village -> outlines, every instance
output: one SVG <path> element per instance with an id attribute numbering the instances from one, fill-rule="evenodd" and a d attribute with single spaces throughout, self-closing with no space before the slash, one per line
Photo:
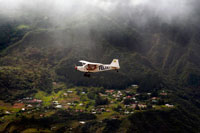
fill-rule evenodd
<path id="1" fill-rule="evenodd" d="M 25 97 L 21 99 L 16 100 L 13 105 L 6 108 L 1 105 L 0 112 L 0 122 L 2 123 L 14 117 L 18 117 L 24 115 L 28 117 L 33 117 L 40 118 L 48 116 L 54 113 L 58 110 L 65 110 L 70 112 L 79 113 L 85 113 L 83 112 L 90 113 L 96 115 L 98 120 L 102 120 L 106 118 L 118 119 L 134 113 L 149 110 L 160 110 L 174 108 L 175 106 L 169 101 L 170 93 L 165 90 L 161 90 L 154 92 L 142 93 L 136 92 L 139 87 L 138 85 L 133 85 L 128 88 L 124 90 L 116 90 L 100 88 L 80 87 L 58 90 L 50 95 L 43 92 L 39 92 L 33 97 Z M 80 123 L 84 123 L 82 120 Z"/>

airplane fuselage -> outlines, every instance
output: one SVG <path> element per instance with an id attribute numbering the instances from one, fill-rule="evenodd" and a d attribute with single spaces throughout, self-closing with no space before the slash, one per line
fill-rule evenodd
<path id="1" fill-rule="evenodd" d="M 108 65 L 100 65 L 98 66 L 94 69 L 93 70 L 89 70 L 84 66 L 77 66 L 77 70 L 81 71 L 82 72 L 99 72 L 111 70 L 115 70 L 119 68 Z"/>

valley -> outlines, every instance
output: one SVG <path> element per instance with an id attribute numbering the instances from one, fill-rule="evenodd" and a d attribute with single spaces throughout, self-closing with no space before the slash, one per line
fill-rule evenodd
<path id="1" fill-rule="evenodd" d="M 190 2 L 183 0 L 177 1 L 163 0 L 152 2 L 145 1 L 137 4 L 138 0 L 128 0 L 122 3 L 117 0 L 100 1 L 98 0 L 90 2 L 86 0 L 80 1 L 53 1 L 47 2 L 38 0 L 30 3 L 23 0 L 19 2 L 12 0 L 11 4 L 4 1 L 0 3 L 0 120 L 0 132 L 52 132 L 63 133 L 61 132 L 90 133 L 165 133 L 177 132 L 186 133 L 196 133 L 200 131 L 200 47 L 200 17 L 199 2 L 196 0 Z M 89 77 L 84 77 L 84 73 L 75 70 L 74 68 L 80 60 L 110 64 L 113 59 L 119 59 L 120 68 L 119 72 L 113 71 L 94 73 Z"/>
<path id="2" fill-rule="evenodd" d="M 26 97 L 19 99 L 15 101 L 11 104 L 5 104 L 2 100 L 0 105 L 1 119 L 1 128 L 1 132 L 32 132 L 36 131 L 41 132 L 51 132 L 58 131 L 64 129 L 70 131 L 76 131 L 81 126 L 87 123 L 92 121 L 101 123 L 107 119 L 116 120 L 121 120 L 125 119 L 128 115 L 136 113 L 154 110 L 167 111 L 172 110 L 177 107 L 174 106 L 170 100 L 170 93 L 168 93 L 164 90 L 158 92 L 140 93 L 137 92 L 138 85 L 134 85 L 124 90 L 107 90 L 103 88 L 89 87 L 79 87 L 75 88 L 63 89 L 64 85 L 54 82 L 54 91 L 50 94 L 40 91 L 36 93 L 34 97 Z M 55 117 L 55 122 L 51 124 L 46 127 L 39 127 L 35 128 L 36 125 L 32 124 L 31 123 L 24 127 L 18 127 L 12 122 L 17 121 L 22 121 L 22 119 L 26 119 L 32 121 L 38 121 L 38 125 L 42 119 L 46 119 L 55 116 L 58 112 L 60 115 L 69 114 L 73 114 L 69 120 L 71 124 L 67 124 L 67 125 Z"/>

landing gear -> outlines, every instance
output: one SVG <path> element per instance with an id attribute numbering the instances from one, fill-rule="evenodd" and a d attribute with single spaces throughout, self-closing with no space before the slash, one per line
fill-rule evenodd
<path id="1" fill-rule="evenodd" d="M 90 73 L 86 73 L 88 72 L 84 73 L 85 78 L 86 77 L 90 77 Z"/>
<path id="2" fill-rule="evenodd" d="M 117 69 L 116 72 L 119 72 Z"/>

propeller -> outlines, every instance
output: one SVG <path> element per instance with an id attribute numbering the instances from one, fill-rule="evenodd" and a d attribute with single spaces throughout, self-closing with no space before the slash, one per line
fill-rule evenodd
<path id="1" fill-rule="evenodd" d="M 75 63 L 74 65 L 76 70 L 77 70 L 77 67 Z"/>

